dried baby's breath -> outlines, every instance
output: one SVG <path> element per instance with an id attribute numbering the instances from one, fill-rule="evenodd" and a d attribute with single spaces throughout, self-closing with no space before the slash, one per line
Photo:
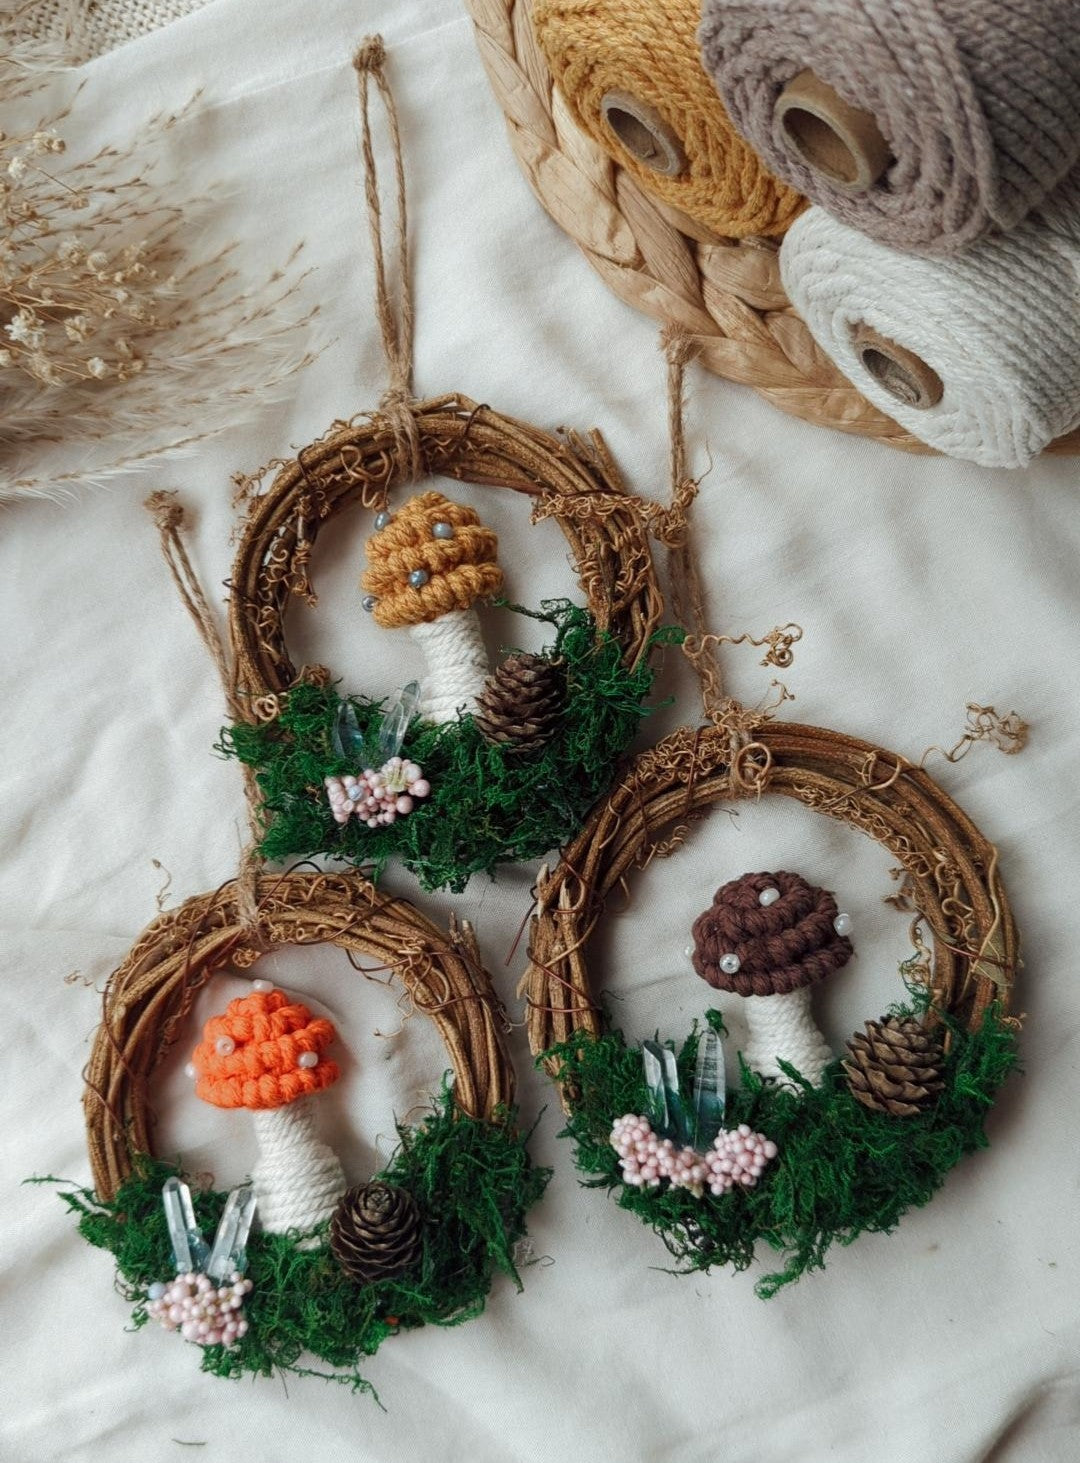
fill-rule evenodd
<path id="1" fill-rule="evenodd" d="M 10 49 L 11 27 L 0 8 L 0 48 L 7 37 L 10 50 L 0 56 L 0 82 L 22 78 L 0 105 L 0 500 L 28 493 L 54 495 L 75 484 L 101 480 L 208 436 L 235 419 L 240 399 L 268 392 L 313 357 L 301 342 L 315 312 L 293 303 L 302 278 L 295 249 L 278 270 L 253 278 L 246 273 L 235 241 L 208 248 L 202 241 L 214 230 L 214 200 L 187 197 L 177 188 L 172 132 L 198 108 L 198 96 L 179 112 L 159 113 L 140 128 L 137 145 L 105 145 L 89 156 L 73 159 L 66 142 L 79 137 L 83 90 L 66 77 L 27 71 L 27 48 Z M 58 471 L 51 456 L 47 483 L 36 476 L 34 456 L 59 442 L 66 451 Z M 56 89 L 63 86 L 69 95 L 57 106 Z"/>

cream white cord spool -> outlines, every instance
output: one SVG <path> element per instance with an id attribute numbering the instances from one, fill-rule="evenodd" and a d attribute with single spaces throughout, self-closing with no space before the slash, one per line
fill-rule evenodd
<path id="1" fill-rule="evenodd" d="M 347 1185 L 342 1167 L 334 1152 L 316 1136 L 309 1098 L 302 1097 L 283 1107 L 256 1111 L 253 1116 L 260 1156 L 251 1173 L 257 1199 L 257 1212 L 262 1228 L 271 1233 L 283 1233 L 291 1229 L 308 1230 L 330 1219 Z"/>
<path id="2" fill-rule="evenodd" d="M 963 254 L 941 258 L 900 253 L 868 238 L 813 207 L 790 230 L 780 251 L 784 289 L 821 348 L 863 395 L 919 439 L 946 454 L 986 466 L 1022 468 L 1050 442 L 1080 424 L 1080 215 L 1075 178 L 1011 234 L 988 236 Z M 919 380 L 904 361 L 922 362 L 929 371 Z"/>
<path id="3" fill-rule="evenodd" d="M 779 1079 L 782 1084 L 793 1085 L 779 1066 L 780 1059 L 796 1068 L 812 1085 L 819 1085 L 825 1068 L 833 1058 L 833 1054 L 815 1024 L 811 1010 L 811 987 L 804 987 L 789 993 L 743 997 L 740 1008 L 747 1022 L 748 1038 L 743 1055 L 748 1066 L 763 1076 Z"/>
<path id="4" fill-rule="evenodd" d="M 476 698 L 482 691 L 490 667 L 479 620 L 474 608 L 444 613 L 433 621 L 419 623 L 410 627 L 410 632 L 423 649 L 428 668 L 424 681 L 420 714 L 426 720 L 437 723 L 453 722 L 460 711 L 471 711 Z"/>

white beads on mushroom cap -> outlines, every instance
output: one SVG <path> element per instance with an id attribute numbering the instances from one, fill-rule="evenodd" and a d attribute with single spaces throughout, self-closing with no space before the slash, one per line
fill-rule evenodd
<path id="1" fill-rule="evenodd" d="M 767 887 L 760 892 L 758 896 L 758 901 L 761 906 L 765 907 L 769 907 L 780 899 L 781 895 L 779 890 L 775 887 Z"/>
<path id="2" fill-rule="evenodd" d="M 235 1043 L 233 1039 L 227 1036 L 220 1036 L 215 1043 L 215 1051 L 218 1056 L 230 1056 L 235 1050 Z"/>
<path id="3" fill-rule="evenodd" d="M 733 951 L 722 955 L 718 963 L 721 971 L 728 975 L 733 975 L 738 972 L 741 966 L 740 958 Z"/>
<path id="4" fill-rule="evenodd" d="M 299 1056 L 297 1060 L 298 1067 L 303 1068 L 312 1068 L 319 1063 L 319 1056 L 317 1052 L 313 1051 L 304 1051 Z"/>
<path id="5" fill-rule="evenodd" d="M 267 994 L 273 989 L 273 985 L 271 981 L 264 979 L 257 979 L 252 982 L 252 991 L 261 994 Z"/>
<path id="6" fill-rule="evenodd" d="M 853 929 L 853 921 L 850 915 L 845 912 L 839 912 L 833 920 L 833 927 L 835 932 L 838 936 L 845 937 L 850 935 Z"/>

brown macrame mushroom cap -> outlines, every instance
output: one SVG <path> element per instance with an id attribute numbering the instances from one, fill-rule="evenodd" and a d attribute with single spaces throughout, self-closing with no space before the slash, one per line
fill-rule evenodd
<path id="1" fill-rule="evenodd" d="M 747 874 L 718 888 L 711 905 L 693 924 L 693 969 L 712 987 L 745 996 L 786 994 L 820 980 L 846 964 L 854 952 L 850 938 L 836 934 L 833 924 L 838 912 L 834 896 L 829 891 L 813 886 L 797 874 L 786 872 Z M 729 953 L 739 957 L 739 969 L 731 975 L 721 968 L 720 960 Z M 780 897 L 769 905 L 760 904 L 760 894 L 767 889 L 778 889 Z"/>
<path id="2" fill-rule="evenodd" d="M 385 526 L 370 536 L 365 545 L 368 566 L 361 578 L 361 588 L 374 597 L 373 618 L 385 629 L 430 622 L 451 611 L 468 609 L 478 600 L 496 594 L 502 587 L 502 573 L 496 561 L 497 534 L 482 524 L 474 509 L 451 501 L 437 491 L 430 491 L 413 496 L 394 513 Z M 446 538 L 435 537 L 434 528 L 439 521 L 451 525 L 454 536 Z M 428 575 L 428 581 L 417 588 L 409 583 L 410 574 L 420 569 Z"/>

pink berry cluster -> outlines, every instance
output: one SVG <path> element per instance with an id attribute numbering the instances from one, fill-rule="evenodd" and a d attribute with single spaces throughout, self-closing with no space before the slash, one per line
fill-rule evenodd
<path id="1" fill-rule="evenodd" d="M 415 799 L 424 798 L 430 793 L 430 785 L 423 775 L 419 765 L 396 756 L 391 758 L 377 770 L 366 769 L 357 776 L 326 776 L 325 783 L 328 799 L 335 821 L 344 825 L 353 813 L 372 828 L 393 823 L 397 816 L 411 813 Z"/>
<path id="2" fill-rule="evenodd" d="M 170 1283 L 159 1282 L 149 1287 L 147 1313 L 169 1331 L 179 1330 L 185 1339 L 201 1345 L 223 1344 L 229 1347 L 246 1334 L 249 1322 L 240 1314 L 244 1298 L 252 1289 L 251 1281 L 234 1272 L 227 1283 L 217 1287 L 207 1274 L 189 1272 L 179 1275 Z"/>
<path id="3" fill-rule="evenodd" d="M 686 1188 L 700 1198 L 707 1187 L 714 1196 L 725 1194 L 737 1186 L 748 1188 L 755 1186 L 767 1163 L 777 1156 L 777 1145 L 743 1123 L 732 1131 L 721 1130 L 709 1151 L 703 1154 L 654 1135 L 647 1117 L 626 1113 L 614 1121 L 610 1141 L 619 1157 L 624 1180 L 628 1185 L 653 1188 L 666 1178 L 673 1187 Z"/>

